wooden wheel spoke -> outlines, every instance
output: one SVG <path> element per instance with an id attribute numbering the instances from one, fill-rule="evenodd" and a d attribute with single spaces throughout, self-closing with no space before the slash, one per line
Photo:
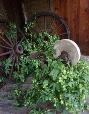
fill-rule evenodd
<path id="1" fill-rule="evenodd" d="M 16 43 L 20 45 L 24 39 L 22 38 L 21 40 Z"/>
<path id="2" fill-rule="evenodd" d="M 10 51 L 2 53 L 1 52 L 0 57 L 1 57 L 9 54 L 13 51 Z"/>
<path id="3" fill-rule="evenodd" d="M 7 39 L 12 46 L 13 44 L 12 40 L 5 35 L 5 39 L 6 37 Z"/>
<path id="4" fill-rule="evenodd" d="M 0 33 L 0 39 L 6 44 L 11 47 L 13 46 L 5 40 Z"/>
<path id="5" fill-rule="evenodd" d="M 51 26 L 51 28 L 56 30 L 56 25 L 54 21 L 53 22 Z"/>
<path id="6" fill-rule="evenodd" d="M 63 24 L 62 22 L 58 27 L 57 23 L 56 21 L 54 27 L 55 25 L 56 29 L 58 29 L 58 31 L 63 29 L 63 26 L 62 28 Z"/>
<path id="7" fill-rule="evenodd" d="M 59 23 L 55 18 L 52 18 L 50 24 L 50 28 L 55 29 L 59 28 L 57 29 L 60 30 L 64 27 L 62 27 L 63 25 L 63 23 Z"/>
<path id="8" fill-rule="evenodd" d="M 18 32 L 16 32 L 16 37 L 15 42 L 17 45 L 18 37 Z"/>
<path id="9" fill-rule="evenodd" d="M 0 47 L 2 48 L 9 49 L 13 49 L 11 48 L 0 44 Z"/>
<path id="10" fill-rule="evenodd" d="M 58 27 L 59 30 L 63 29 L 62 28 L 63 23 L 61 23 Z"/>

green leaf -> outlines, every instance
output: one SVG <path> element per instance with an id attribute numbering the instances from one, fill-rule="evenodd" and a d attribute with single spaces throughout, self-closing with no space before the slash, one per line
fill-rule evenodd
<path id="1" fill-rule="evenodd" d="M 57 69 L 53 69 L 50 73 L 50 77 L 51 75 L 54 81 L 57 79 L 59 72 L 59 70 Z"/>
<path id="2" fill-rule="evenodd" d="M 48 85 L 48 80 L 44 80 L 43 83 L 43 88 L 46 88 Z"/>

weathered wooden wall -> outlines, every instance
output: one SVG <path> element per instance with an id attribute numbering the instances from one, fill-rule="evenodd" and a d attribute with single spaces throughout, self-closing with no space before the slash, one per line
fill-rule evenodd
<path id="1" fill-rule="evenodd" d="M 82 53 L 85 54 L 89 54 L 89 0 L 54 0 L 54 4 L 53 2 L 54 8 L 54 12 L 58 13 L 57 14 L 62 16 L 68 24 L 70 28 L 71 34 L 72 41 L 73 39 L 77 44 L 78 42 L 78 44 L 80 48 Z"/>
<path id="2" fill-rule="evenodd" d="M 49 10 L 49 0 L 24 0 L 25 8 L 28 19 L 31 15 L 31 14 L 39 11 L 45 11 Z"/>

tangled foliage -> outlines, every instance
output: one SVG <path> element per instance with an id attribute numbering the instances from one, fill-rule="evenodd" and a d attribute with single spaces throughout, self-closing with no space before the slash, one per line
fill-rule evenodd
<path id="1" fill-rule="evenodd" d="M 34 98 L 34 104 L 38 102 L 44 102 L 48 101 L 52 102 L 54 106 L 56 109 L 60 109 L 62 105 L 63 106 L 67 108 L 66 109 L 72 112 L 74 112 L 78 111 L 83 110 L 86 106 L 85 100 L 89 93 L 89 65 L 83 61 L 81 61 L 75 66 L 65 66 L 60 60 L 56 60 L 48 59 L 48 65 L 45 65 L 42 69 L 40 66 L 40 62 L 36 63 L 37 67 L 36 71 L 35 69 L 36 74 L 34 80 L 33 79 L 33 84 L 32 93 L 34 93 L 32 97 L 32 95 L 30 95 L 30 99 L 26 101 L 30 101 L 29 102 L 29 103 L 27 102 L 27 105 L 33 103 L 32 99 L 33 100 Z M 31 94 L 30 92 L 29 94 Z"/>
<path id="2" fill-rule="evenodd" d="M 53 35 L 53 37 L 51 36 L 47 34 L 49 33 L 41 33 L 35 38 L 38 38 L 38 40 L 30 42 L 31 41 L 26 40 L 25 44 L 27 44 L 26 47 L 29 51 L 30 52 L 36 51 L 37 52 L 43 51 L 46 56 L 46 59 L 47 63 L 42 65 L 40 60 L 34 60 L 32 61 L 36 69 L 35 70 L 35 76 L 34 74 L 32 89 L 29 91 L 27 93 L 25 97 L 23 105 L 33 107 L 41 103 L 51 102 L 53 104 L 54 108 L 55 109 L 60 110 L 61 107 L 64 107 L 71 112 L 75 113 L 76 112 L 85 109 L 83 108 L 87 108 L 85 101 L 86 97 L 88 96 L 89 90 L 89 65 L 87 62 L 80 60 L 78 64 L 74 66 L 69 66 L 71 65 L 65 66 L 67 65 L 63 64 L 62 60 L 53 58 L 53 47 L 54 41 L 56 41 L 56 39 Z M 49 40 L 50 38 L 51 37 L 55 39 L 55 40 L 50 41 L 48 42 L 44 40 L 45 36 L 45 34 L 48 35 Z M 29 45 L 29 41 L 30 43 L 32 45 Z M 36 114 L 36 110 L 32 110 L 35 111 Z M 47 114 L 47 112 L 44 112 L 45 113 Z M 43 112 L 41 113 L 42 114 Z"/>
<path id="3" fill-rule="evenodd" d="M 51 35 L 46 32 L 42 33 L 36 34 L 29 33 L 26 40 L 25 38 L 22 44 L 24 50 L 24 54 L 20 56 L 19 63 L 17 66 L 17 68 L 18 70 L 13 72 L 13 77 L 18 81 L 22 81 L 23 83 L 28 75 L 29 77 L 29 74 L 33 73 L 33 78 L 32 87 L 30 90 L 26 90 L 26 91 L 20 89 L 16 89 L 13 94 L 15 100 L 19 106 L 31 106 L 32 110 L 30 113 L 35 114 L 51 114 L 53 113 L 46 108 L 42 110 L 41 109 L 36 107 L 40 105 L 39 104 L 50 102 L 51 102 L 53 106 L 53 110 L 60 110 L 62 108 L 74 113 L 72 114 L 74 114 L 79 111 L 84 109 L 88 107 L 87 106 L 85 100 L 89 93 L 89 65 L 87 62 L 80 60 L 78 64 L 74 66 L 69 65 L 65 65 L 63 62 L 63 60 L 58 59 L 54 59 L 53 54 L 53 47 L 56 40 L 58 40 L 58 37 L 55 35 Z M 40 52 L 44 53 L 46 63 L 39 59 L 34 59 L 36 60 L 30 59 L 31 53 L 33 53 L 34 52 Z M 4 60 L 4 68 L 6 72 L 7 74 L 11 65 L 11 61 L 9 60 L 8 59 L 6 63 Z"/>
<path id="4" fill-rule="evenodd" d="M 75 113 L 76 112 L 84 109 L 88 107 L 87 106 L 85 100 L 87 97 L 89 93 L 89 65 L 84 61 L 80 61 L 77 65 L 73 66 L 65 66 L 60 60 L 50 59 L 48 58 L 48 62 L 47 66 L 46 63 L 42 68 L 40 62 L 41 61 L 35 60 L 34 63 L 36 66 L 35 75 L 33 81 L 32 89 L 29 92 L 28 90 L 26 95 L 25 93 L 25 98 L 23 101 L 23 105 L 26 106 L 37 107 L 35 106 L 41 103 L 51 102 L 54 106 L 54 109 L 60 110 L 61 107 L 64 107 L 71 112 Z M 18 101 L 17 98 L 16 100 Z"/>

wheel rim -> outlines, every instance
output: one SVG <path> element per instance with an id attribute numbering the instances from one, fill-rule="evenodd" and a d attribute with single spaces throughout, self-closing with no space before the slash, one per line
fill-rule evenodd
<path id="1" fill-rule="evenodd" d="M 50 12 L 41 12 L 39 13 L 33 14 L 31 17 L 29 22 L 35 23 L 34 24 L 32 30 L 33 31 L 38 33 L 43 32 L 47 32 L 52 34 L 56 34 L 56 35 L 60 36 L 61 39 L 68 38 L 69 40 L 70 36 L 70 32 L 69 29 L 67 25 L 62 18 L 55 14 Z"/>
<path id="2" fill-rule="evenodd" d="M 2 61 L 3 58 L 7 58 L 5 59 L 10 58 L 12 62 L 12 65 L 9 72 L 8 76 L 10 79 L 13 72 L 15 64 L 18 64 L 19 59 L 20 55 L 24 54 L 23 53 L 23 49 L 21 44 L 25 36 L 24 36 L 23 32 L 19 29 L 17 29 L 17 34 L 21 34 L 19 35 L 22 37 L 20 41 L 20 37 L 19 39 L 18 35 L 15 35 L 17 36 L 13 39 L 9 37 L 5 34 L 0 33 L 0 58 Z"/>

